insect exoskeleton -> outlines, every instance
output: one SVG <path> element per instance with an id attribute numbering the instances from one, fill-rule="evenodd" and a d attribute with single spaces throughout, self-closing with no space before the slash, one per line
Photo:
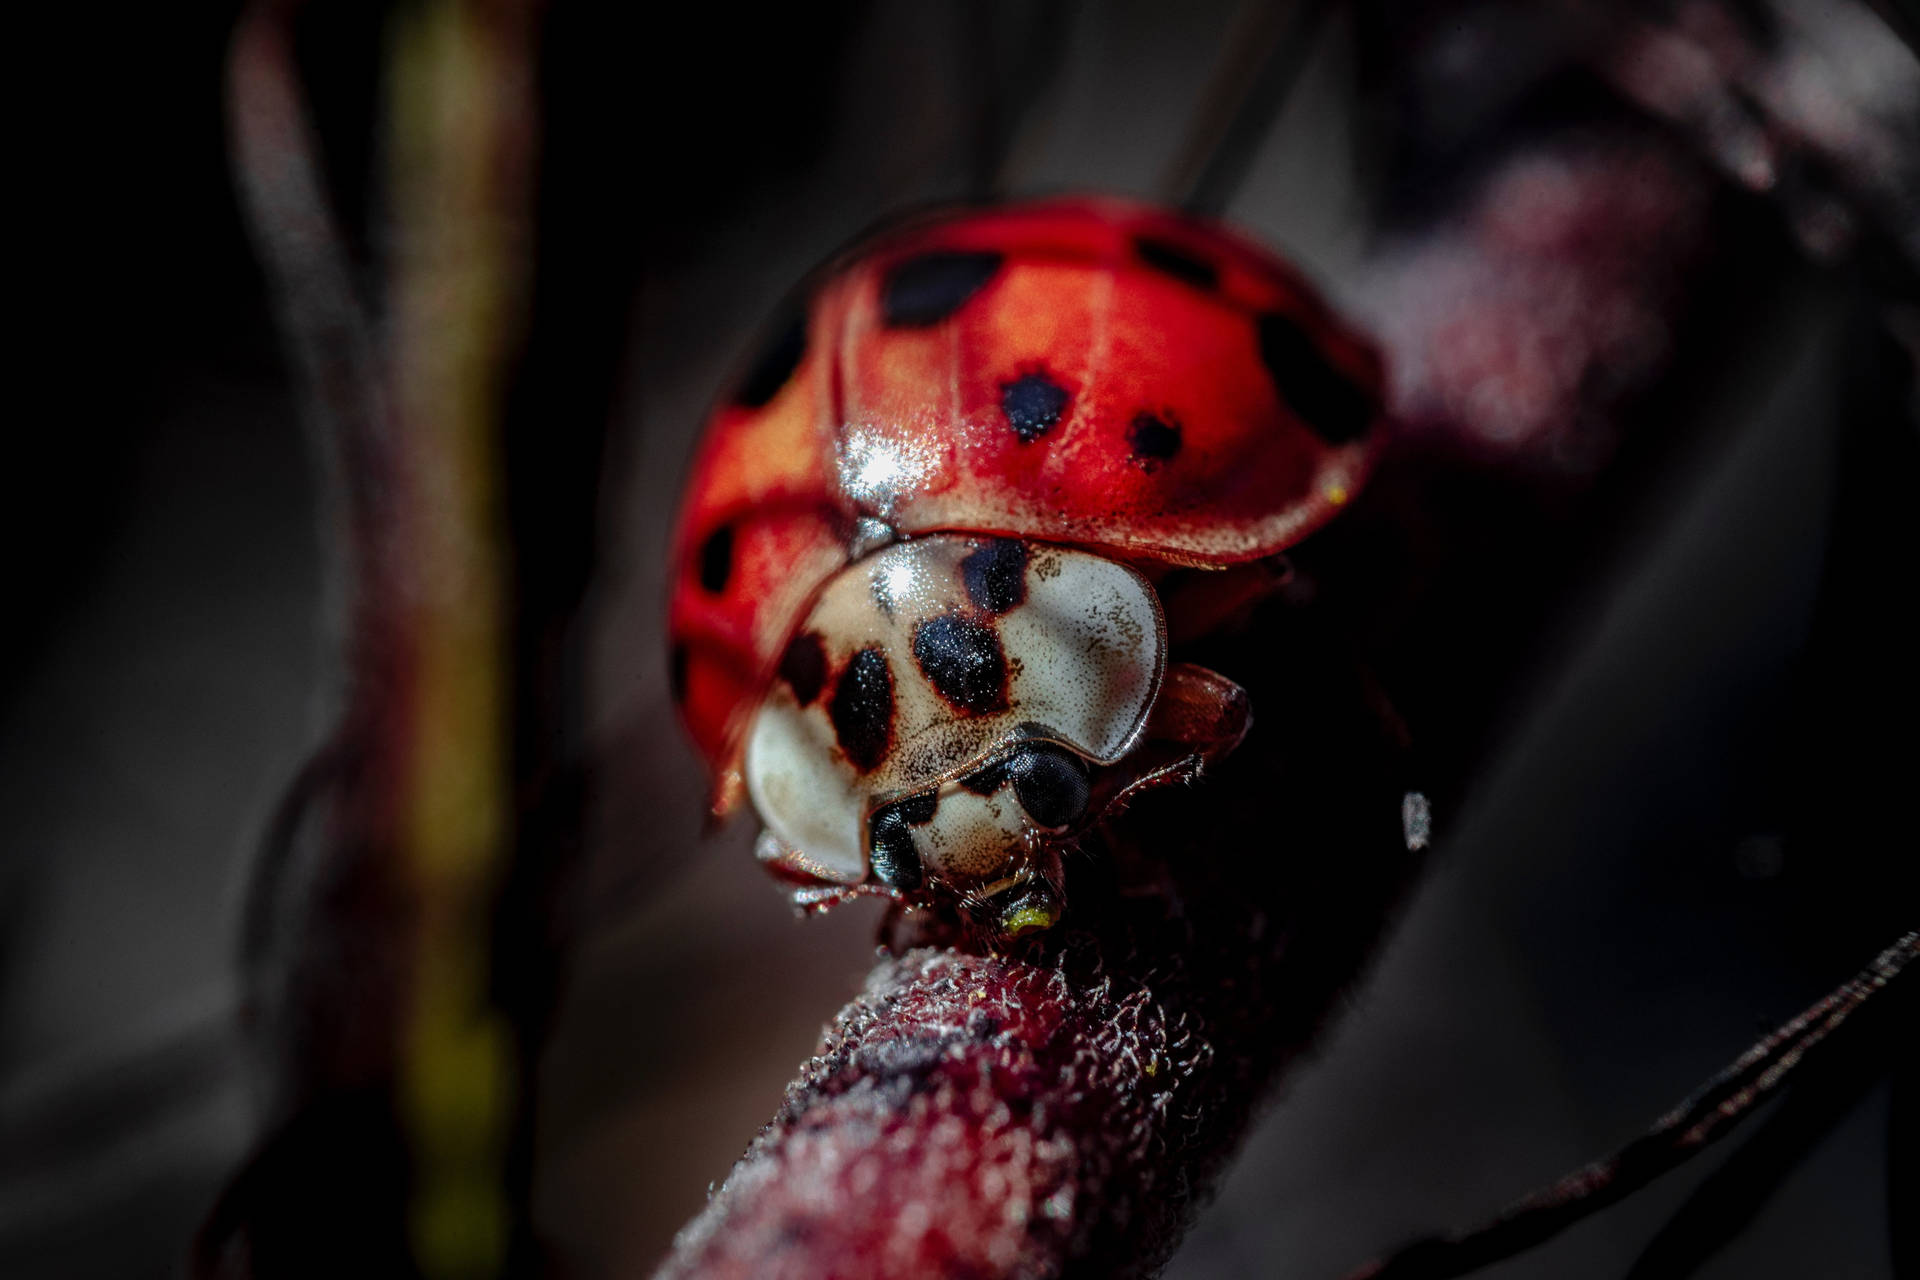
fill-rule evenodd
<path id="1" fill-rule="evenodd" d="M 723 816 L 749 794 L 768 828 L 759 853 L 809 907 L 867 893 L 956 903 L 976 921 L 1013 936 L 1051 925 L 1064 910 L 1062 857 L 1135 789 L 1194 771 L 1232 748 L 1249 725 L 1247 698 L 1231 680 L 1180 660 L 1168 637 L 1201 634 L 1273 583 L 1273 558 L 1335 516 L 1365 482 L 1377 437 L 1382 369 L 1371 344 L 1340 322 L 1294 270 L 1220 225 L 1120 200 L 1082 199 L 926 215 L 882 233 L 818 273 L 708 425 L 679 520 L 670 624 L 673 696 L 715 776 L 712 811 Z M 1168 573 L 1203 581 L 1170 595 Z"/>

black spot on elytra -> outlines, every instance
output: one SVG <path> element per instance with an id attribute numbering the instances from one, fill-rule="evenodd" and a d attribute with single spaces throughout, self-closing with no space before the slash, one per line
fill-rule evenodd
<path id="1" fill-rule="evenodd" d="M 804 632 L 792 638 L 783 653 L 778 670 L 779 677 L 789 685 L 800 707 L 809 706 L 818 698 L 824 686 L 827 674 L 827 656 L 822 638 L 815 632 Z"/>
<path id="2" fill-rule="evenodd" d="M 874 875 L 882 882 L 903 891 L 919 888 L 923 879 L 923 870 L 903 808 L 908 802 L 901 802 L 876 812 L 869 820 L 869 862 Z"/>
<path id="3" fill-rule="evenodd" d="M 1001 407 L 1009 425 L 1022 444 L 1029 444 L 1060 422 L 1070 399 L 1068 391 L 1042 372 L 1028 373 L 1002 386 Z"/>
<path id="4" fill-rule="evenodd" d="M 893 675 L 882 649 L 872 646 L 856 652 L 838 678 L 827 710 L 841 750 L 860 772 L 869 772 L 883 760 L 891 742 L 894 707 Z"/>
<path id="5" fill-rule="evenodd" d="M 1271 312 L 1258 318 L 1259 351 L 1282 401 L 1318 436 L 1331 445 L 1347 444 L 1361 437 L 1373 420 L 1374 407 L 1370 397 L 1329 361 L 1314 341 L 1291 316 Z"/>
<path id="6" fill-rule="evenodd" d="M 1134 242 L 1135 251 L 1143 263 L 1152 268 L 1201 290 L 1212 291 L 1218 287 L 1219 279 L 1218 267 L 1170 241 L 1148 236 L 1138 236 Z"/>
<path id="7" fill-rule="evenodd" d="M 1132 459 L 1146 470 L 1153 471 L 1163 462 L 1170 460 L 1180 452 L 1182 441 L 1181 428 L 1150 413 L 1141 413 L 1132 420 L 1128 430 L 1128 441 Z"/>
<path id="8" fill-rule="evenodd" d="M 881 303 L 884 322 L 890 328 L 931 327 L 954 313 L 998 272 L 1003 256 L 993 252 L 939 251 L 923 254 L 895 265 L 886 275 L 882 286 Z"/>
<path id="9" fill-rule="evenodd" d="M 689 660 L 689 654 L 686 644 L 673 644 L 669 656 L 669 683 L 671 696 L 675 703 L 684 703 L 687 690 L 687 683 Z"/>
<path id="10" fill-rule="evenodd" d="M 1004 710 L 1007 706 L 1007 666 L 997 631 L 956 614 L 945 614 L 922 622 L 915 630 L 912 647 L 915 658 L 925 676 L 944 700 L 963 715 L 981 715 Z"/>
<path id="11" fill-rule="evenodd" d="M 768 404 L 786 384 L 804 357 L 807 337 L 805 312 L 796 312 L 755 359 L 736 390 L 735 403 L 743 408 L 758 409 Z"/>
<path id="12" fill-rule="evenodd" d="M 734 534 L 731 526 L 722 526 L 714 531 L 702 542 L 698 554 L 698 574 L 701 585 L 708 593 L 718 594 L 725 590 L 733 569 Z"/>
<path id="13" fill-rule="evenodd" d="M 991 614 L 1003 614 L 1023 603 L 1027 596 L 1026 572 L 1029 556 L 1027 544 L 1015 539 L 995 539 L 975 549 L 963 559 L 961 566 L 965 588 L 970 598 L 977 607 Z"/>

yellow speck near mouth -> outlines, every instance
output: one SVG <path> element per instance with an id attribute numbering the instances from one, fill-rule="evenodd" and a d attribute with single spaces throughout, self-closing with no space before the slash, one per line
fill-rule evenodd
<path id="1" fill-rule="evenodd" d="M 1029 901 L 1022 904 L 1002 917 L 1001 926 L 1006 933 L 1012 936 L 1049 929 L 1059 920 L 1060 911 L 1052 904 Z"/>

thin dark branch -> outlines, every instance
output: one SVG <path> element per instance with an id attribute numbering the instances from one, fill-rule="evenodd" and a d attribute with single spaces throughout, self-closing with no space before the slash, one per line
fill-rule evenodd
<path id="1" fill-rule="evenodd" d="M 1332 0 L 1298 0 L 1290 8 L 1257 1 L 1245 9 L 1229 34 L 1222 61 L 1204 91 L 1193 125 L 1162 185 L 1162 197 L 1193 213 L 1220 215 L 1240 188 L 1258 151 L 1307 64 L 1321 26 L 1334 7 Z"/>
<path id="2" fill-rule="evenodd" d="M 296 65 L 291 0 L 263 0 L 245 11 L 233 37 L 229 88 L 235 167 L 253 231 L 306 393 L 323 473 L 323 521 L 341 650 L 338 725 L 274 818 L 247 907 L 250 1004 L 269 1062 L 272 1096 L 257 1149 L 220 1197 L 196 1246 L 196 1268 L 210 1274 L 418 1270 L 424 1274 L 489 1274 L 504 1266 L 507 1233 L 522 1226 L 523 1200 L 504 1165 L 520 1114 L 512 1089 L 516 1025 L 491 989 L 494 913 L 518 829 L 510 777 L 517 653 L 507 638 L 514 605 L 501 499 L 503 402 L 522 343 L 533 145 L 532 14 L 528 5 L 437 6 L 382 15 L 392 251 L 378 290 L 378 324 L 354 292 L 346 248 L 322 178 L 321 147 Z M 484 1105 L 467 1106 L 448 1081 L 507 1081 Z M 304 1211 L 323 1185 L 338 1197 L 320 1219 Z M 370 1172 L 341 1186 L 344 1169 Z"/>
<path id="3" fill-rule="evenodd" d="M 1874 996 L 1888 988 L 1920 953 L 1920 932 L 1906 933 L 1859 974 L 1754 1045 L 1686 1101 L 1662 1117 L 1646 1133 L 1607 1157 L 1573 1172 L 1546 1189 L 1526 1197 L 1486 1225 L 1470 1231 L 1426 1238 L 1350 1274 L 1349 1280 L 1439 1280 L 1464 1275 L 1543 1243 L 1564 1229 L 1645 1186 L 1726 1135 L 1776 1093 L 1798 1066 L 1835 1051 L 1835 1033 Z"/>
<path id="4" fill-rule="evenodd" d="M 276 0 L 249 5 L 235 28 L 229 68 L 229 114 L 236 176 L 249 226 L 271 286 L 284 335 L 304 382 L 310 422 L 326 472 L 323 493 L 328 527 L 345 529 L 357 582 L 377 571 L 378 488 L 347 479 L 379 473 L 387 437 L 382 368 L 367 311 L 354 291 L 348 253 L 326 190 L 316 140 L 294 60 L 291 16 L 296 5 Z"/>
<path id="5" fill-rule="evenodd" d="M 1887 1074 L 1890 1031 L 1888 1017 L 1871 1018 L 1873 1033 L 1868 1035 L 1865 1021 L 1860 1035 L 1845 1038 L 1798 1075 L 1780 1106 L 1761 1123 L 1758 1130 L 1700 1184 L 1644 1248 L 1625 1280 L 1672 1280 L 1691 1275 L 1756 1219 L 1773 1194 L 1833 1129 L 1854 1112 L 1874 1085 Z"/>
<path id="6" fill-rule="evenodd" d="M 366 615 L 384 597 L 386 491 L 368 478 L 393 474 L 383 370 L 367 309 L 353 287 L 349 255 L 325 185 L 318 143 L 294 58 L 292 20 L 297 3 L 261 0 L 245 9 L 234 31 L 228 70 L 229 118 L 235 176 L 252 239 L 269 282 L 284 342 L 301 380 L 304 415 L 317 465 L 321 543 L 325 557 L 326 615 L 341 632 L 331 697 L 347 715 L 359 701 L 345 685 L 376 668 L 361 647 L 379 632 Z M 250 982 L 258 983 L 281 924 L 276 918 L 306 817 L 319 794 L 338 776 L 344 746 L 358 731 L 342 724 L 315 751 L 277 807 L 252 868 L 241 928 L 242 966 Z"/>
<path id="7" fill-rule="evenodd" d="M 1017 140 L 1036 104 L 1046 95 L 1064 61 L 1077 9 L 1074 0 L 1041 0 L 1034 4 L 1010 6 L 985 0 L 962 0 L 959 6 L 958 77 L 971 91 L 967 165 L 967 194 L 972 199 L 991 200 L 1006 193 Z"/>

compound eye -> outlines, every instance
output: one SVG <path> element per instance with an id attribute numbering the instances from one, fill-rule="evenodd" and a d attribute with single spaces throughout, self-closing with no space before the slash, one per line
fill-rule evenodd
<path id="1" fill-rule="evenodd" d="M 1086 765 L 1076 754 L 1048 744 L 1034 744 L 1023 748 L 1005 761 L 1003 768 L 1023 809 L 1036 826 L 1049 830 L 1061 830 L 1070 826 L 1085 815 L 1091 791 Z"/>
<path id="2" fill-rule="evenodd" d="M 930 792 L 925 795 L 907 798 L 876 811 L 869 819 L 869 860 L 874 875 L 882 882 L 902 891 L 911 891 L 920 887 L 924 877 L 922 862 L 911 830 L 912 826 L 927 823 L 933 817 L 935 796 Z"/>

